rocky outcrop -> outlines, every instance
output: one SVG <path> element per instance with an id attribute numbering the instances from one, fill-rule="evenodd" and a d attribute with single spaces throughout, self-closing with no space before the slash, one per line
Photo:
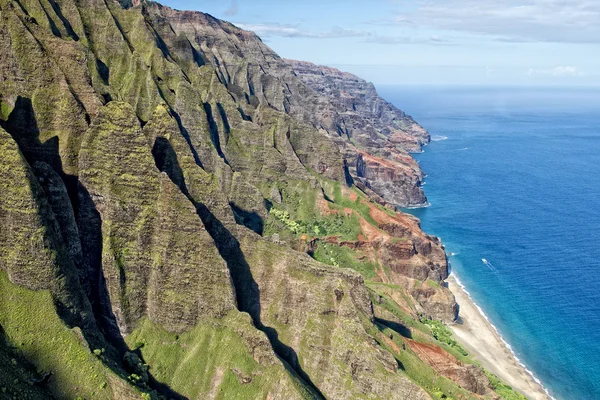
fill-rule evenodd
<path id="1" fill-rule="evenodd" d="M 285 60 L 292 68 L 295 74 L 309 87 L 322 96 L 336 102 L 336 110 L 338 114 L 343 115 L 344 133 L 366 147 L 370 143 L 385 143 L 380 136 L 382 135 L 399 146 L 401 150 L 418 152 L 424 144 L 428 143 L 430 139 L 426 130 L 417 123 L 407 114 L 379 96 L 373 84 L 354 75 L 331 67 L 316 65 L 308 62 L 292 60 Z"/>
<path id="2" fill-rule="evenodd" d="M 430 344 L 420 343 L 410 339 L 406 339 L 407 346 L 424 362 L 429 365 L 438 373 L 452 380 L 473 393 L 480 395 L 490 394 L 490 384 L 489 380 L 482 370 L 473 365 L 466 365 L 462 363 L 453 356 L 436 345 Z"/>
<path id="3" fill-rule="evenodd" d="M 336 131 L 345 141 L 338 141 L 344 149 L 352 175 L 359 184 L 371 189 L 388 203 L 400 206 L 419 206 L 427 203 L 421 187 L 423 175 L 418 165 L 407 152 L 419 152 L 430 139 L 429 134 L 409 116 L 379 96 L 373 84 L 351 74 L 333 68 L 300 61 L 286 60 L 296 74 L 306 85 L 317 93 L 320 102 L 315 111 L 321 125 L 330 131 Z M 325 103 L 335 104 L 333 112 Z"/>
<path id="4" fill-rule="evenodd" d="M 458 309 L 452 293 L 445 287 L 443 282 L 448 276 L 448 265 L 446 255 L 438 238 L 427 235 L 420 230 L 418 220 L 409 215 L 379 208 L 377 204 L 364 201 L 357 197 L 355 202 L 360 202 L 365 211 L 364 216 L 351 209 L 343 210 L 347 215 L 358 219 L 361 231 L 356 240 L 348 240 L 336 235 L 315 239 L 308 245 L 313 252 L 321 244 L 338 246 L 352 250 L 361 261 L 380 266 L 374 270 L 377 281 L 400 285 L 406 288 L 420 306 L 423 313 L 435 318 L 450 322 L 457 318 Z M 329 209 L 325 200 L 320 200 L 320 208 L 326 213 L 336 213 Z M 352 192 L 345 188 L 341 191 L 345 196 L 352 197 Z M 366 217 L 372 221 L 367 221 Z"/>

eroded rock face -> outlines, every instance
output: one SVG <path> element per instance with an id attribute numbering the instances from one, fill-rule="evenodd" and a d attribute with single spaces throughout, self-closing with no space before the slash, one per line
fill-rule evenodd
<path id="1" fill-rule="evenodd" d="M 360 257 L 369 261 L 373 264 L 382 264 L 385 268 L 376 270 L 376 279 L 380 281 L 404 286 L 419 304 L 423 313 L 431 317 L 451 322 L 457 318 L 458 310 L 453 294 L 445 287 L 443 282 L 448 276 L 448 264 L 446 255 L 438 238 L 423 233 L 419 227 L 419 221 L 414 217 L 407 214 L 386 212 L 368 202 L 369 216 L 376 223 L 375 227 L 351 210 L 346 210 L 350 214 L 354 214 L 359 218 L 362 231 L 357 240 L 341 240 L 337 235 L 316 240 L 308 244 L 310 251 L 314 251 L 319 242 L 351 249 Z M 322 201 L 322 208 L 327 210 L 326 202 Z"/>
<path id="2" fill-rule="evenodd" d="M 320 66 L 307 62 L 291 60 L 285 60 L 292 68 L 294 72 L 305 84 L 324 97 L 333 98 L 337 104 L 336 110 L 339 114 L 343 114 L 344 133 L 365 145 L 371 142 L 383 142 L 377 134 L 382 134 L 407 151 L 420 151 L 422 146 L 430 140 L 427 132 L 407 114 L 379 96 L 373 84 L 349 73 L 325 66 Z"/>
<path id="3" fill-rule="evenodd" d="M 423 176 L 418 164 L 406 153 L 421 151 L 422 146 L 430 141 L 429 133 L 408 115 L 380 97 L 372 84 L 354 75 L 328 67 L 300 61 L 286 60 L 296 74 L 306 85 L 317 93 L 321 103 L 316 109 L 316 118 L 323 127 L 331 132 L 336 132 L 344 140 L 339 142 L 344 149 L 353 178 L 366 187 L 371 189 L 388 203 L 401 206 L 417 206 L 425 204 L 427 201 L 420 186 Z M 335 105 L 333 110 L 322 104 L 327 101 Z"/>
<path id="4" fill-rule="evenodd" d="M 161 174 L 156 168 L 149 145 L 132 108 L 128 103 L 111 102 L 100 111 L 84 139 L 80 155 L 80 182 L 91 199 L 101 219 L 102 255 L 100 272 L 105 279 L 111 308 L 122 334 L 129 333 L 138 319 L 145 315 L 172 331 L 182 331 L 195 325 L 201 317 L 220 317 L 236 306 L 228 268 L 219 255 L 212 238 L 206 231 L 194 207 L 166 174 Z M 94 249 L 85 248 L 89 263 L 97 263 L 91 258 Z M 82 220 L 79 224 L 86 226 L 88 221 Z"/>

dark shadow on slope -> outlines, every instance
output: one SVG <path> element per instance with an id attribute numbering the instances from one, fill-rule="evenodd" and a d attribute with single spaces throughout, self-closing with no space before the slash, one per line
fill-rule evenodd
<path id="1" fill-rule="evenodd" d="M 399 323 L 375 317 L 375 322 L 376 322 L 389 328 L 395 331 L 401 335 L 406 338 L 412 339 L 412 334 L 409 328 Z"/>
<path id="2" fill-rule="evenodd" d="M 181 189 L 185 187 L 185 183 L 183 171 L 177 161 L 177 156 L 168 139 L 161 137 L 156 137 L 152 150 L 152 154 L 154 158 L 155 164 L 158 169 L 167 173 L 172 182 Z M 189 197 L 190 195 L 184 192 Z"/>
<path id="3" fill-rule="evenodd" d="M 188 42 L 191 49 L 192 54 L 194 62 L 196 63 L 198 67 L 201 67 L 207 64 L 207 61 L 205 60 L 203 55 L 196 50 L 196 49 L 189 40 L 189 39 L 185 38 Z"/>
<path id="4" fill-rule="evenodd" d="M 47 20 L 50 27 L 50 29 L 53 35 L 59 38 L 62 38 L 62 35 L 60 31 L 56 25 L 54 21 L 50 16 L 45 7 L 41 6 L 43 7 L 41 7 L 45 15 Z"/>
<path id="5" fill-rule="evenodd" d="M 239 207 L 235 203 L 231 202 L 229 204 L 233 212 L 236 223 L 243 225 L 262 236 L 264 228 L 264 224 L 263 219 L 258 213 L 245 210 Z"/>
<path id="6" fill-rule="evenodd" d="M 224 130 L 226 138 L 227 138 L 231 131 L 230 123 L 229 123 L 227 115 L 225 110 L 221 103 L 217 103 L 217 108 L 222 121 L 224 126 Z"/>
<path id="7" fill-rule="evenodd" d="M 354 180 L 351 175 L 350 173 L 348 164 L 346 159 L 344 158 L 343 162 L 343 166 L 346 184 L 348 187 L 352 187 L 354 184 Z"/>
<path id="8" fill-rule="evenodd" d="M 155 21 L 149 14 L 145 4 L 142 3 L 142 14 L 147 27 L 148 31 L 152 33 L 155 39 L 155 44 L 158 49 L 162 52 L 164 58 L 169 61 L 176 62 L 169 49 L 165 42 L 156 30 L 154 26 L 155 24 L 160 25 L 164 20 Z"/>
<path id="9" fill-rule="evenodd" d="M 0 387 L 2 387 L 0 394 L 1 399 L 25 398 L 30 399 L 48 399 L 52 398 L 51 393 L 44 387 L 51 375 L 51 373 L 40 371 L 25 358 L 18 347 L 12 346 L 5 336 L 2 326 L 0 326 Z"/>
<path id="10" fill-rule="evenodd" d="M 116 27 L 121 35 L 123 40 L 125 41 L 128 46 L 129 49 L 132 54 L 134 53 L 135 49 L 134 47 L 125 33 L 125 32 L 122 26 L 119 21 L 115 16 L 113 13 L 111 8 L 107 0 L 104 0 L 104 4 L 106 9 L 110 15 Z"/>
<path id="11" fill-rule="evenodd" d="M 19 97 L 7 121 L 0 120 L 0 124 L 13 138 L 30 166 L 39 161 L 44 162 L 52 167 L 65 184 L 74 213 L 79 231 L 83 257 L 82 265 L 77 265 L 68 255 L 59 223 L 53 214 L 52 207 L 44 197 L 37 199 L 43 222 L 47 229 L 49 240 L 48 246 L 57 254 L 56 261 L 57 279 L 64 282 L 52 293 L 57 313 L 64 323 L 71 328 L 79 326 L 90 349 L 105 349 L 105 354 L 101 359 L 106 367 L 126 380 L 127 376 L 122 363 L 123 355 L 129 350 L 118 327 L 117 321 L 113 313 L 102 266 L 102 226 L 101 217 L 91 196 L 76 176 L 65 174 L 59 152 L 59 138 L 55 136 L 43 143 L 40 140 L 40 133 L 31 100 L 23 97 Z M 149 386 L 143 389 L 155 390 L 169 398 L 178 399 L 186 399 L 166 385 L 159 383 L 150 375 Z M 32 187 L 37 186 L 37 182 L 29 182 Z"/>
<path id="12" fill-rule="evenodd" d="M 183 124 L 180 116 L 173 108 L 169 107 L 169 111 L 170 113 L 176 121 L 182 134 L 188 145 L 193 155 L 194 160 L 199 167 L 204 168 L 199 156 L 196 150 L 191 141 L 191 138 L 188 131 Z"/>
<path id="13" fill-rule="evenodd" d="M 219 136 L 218 127 L 216 123 L 213 115 L 212 106 L 208 103 L 204 103 L 204 109 L 206 114 L 207 120 L 209 126 L 210 136 L 212 142 L 218 154 L 225 162 L 225 163 L 229 165 L 229 163 L 226 158 L 222 150 Z"/>
<path id="14" fill-rule="evenodd" d="M 187 187 L 182 179 L 183 173 L 172 148 L 169 142 L 161 140 L 159 144 L 155 143 L 153 153 L 155 155 L 156 165 L 162 167 L 161 171 L 166 173 L 195 207 L 206 229 L 213 239 L 221 257 L 225 260 L 232 278 L 239 310 L 250 315 L 256 328 L 264 332 L 269 340 L 274 351 L 282 360 L 285 367 L 293 374 L 301 378 L 314 394 L 319 398 L 325 398 L 321 392 L 302 368 L 295 350 L 281 341 L 276 330 L 262 323 L 261 316 L 260 289 L 252 274 L 250 266 L 247 262 L 238 240 L 231 232 L 210 210 L 207 206 L 197 201 L 191 196 Z M 158 149 L 162 149 L 160 155 Z"/>
<path id="15" fill-rule="evenodd" d="M 240 115 L 244 121 L 248 121 L 252 122 L 253 121 L 251 116 L 247 115 L 244 110 L 240 107 L 237 108 L 237 109 L 240 114 Z"/>
<path id="16" fill-rule="evenodd" d="M 60 5 L 54 0 L 49 0 L 49 2 L 52 7 L 54 11 L 61 21 L 67 33 L 73 40 L 78 41 L 79 41 L 79 37 L 75 32 L 67 18 L 63 15 Z"/>
<path id="17" fill-rule="evenodd" d="M 387 328 L 394 329 L 384 324 L 381 319 L 375 318 L 375 325 L 380 332 L 384 335 L 384 329 Z M 393 355 L 399 369 L 405 371 L 407 370 L 403 363 L 399 360 L 397 355 L 394 354 L 395 350 L 390 352 Z M 386 348 L 387 344 L 382 342 L 378 337 L 374 337 L 375 341 L 378 343 L 381 348 Z M 406 350 L 405 344 L 402 345 L 402 350 Z M 400 333 L 397 330 L 396 333 Z M 384 322 L 389 322 L 388 320 Z M 392 336 L 389 337 L 392 339 Z"/>
<path id="18" fill-rule="evenodd" d="M 110 73 L 109 67 L 101 60 L 97 58 L 96 59 L 96 69 L 100 77 L 105 85 L 109 85 Z"/>
<path id="19" fill-rule="evenodd" d="M 235 237 L 210 211 L 204 204 L 196 203 L 198 213 L 214 240 L 221 257 L 225 260 L 233 280 L 239 310 L 248 313 L 252 319 L 256 328 L 264 332 L 267 336 L 275 353 L 285 361 L 284 365 L 291 368 L 291 372 L 297 374 L 318 397 L 325 398 L 320 391 L 300 365 L 297 354 L 294 349 L 280 341 L 276 329 L 264 325 L 261 320 L 260 288 L 254 278 L 238 241 Z"/>
<path id="20" fill-rule="evenodd" d="M 19 96 L 16 101 L 13 109 L 7 121 L 0 120 L 0 126 L 10 134 L 18 145 L 21 151 L 30 165 L 37 161 L 42 161 L 52 166 L 55 171 L 62 171 L 62 163 L 58 151 L 58 137 L 54 137 L 43 143 L 40 142 L 40 133 L 32 104 L 31 99 Z"/>
<path id="21" fill-rule="evenodd" d="M 109 358 L 120 365 L 116 368 L 111 362 L 104 363 L 122 378 L 127 379 L 123 372 L 138 373 L 134 370 L 128 369 L 121 364 L 125 354 L 131 351 L 125 341 L 120 331 L 117 319 L 113 312 L 110 298 L 102 264 L 102 250 L 103 246 L 101 217 L 90 195 L 84 186 L 80 184 L 79 189 L 78 221 L 84 257 L 87 273 L 90 278 L 87 284 L 89 288 L 88 296 L 99 328 L 103 336 L 113 348 L 108 353 Z M 147 372 L 149 379 L 147 385 L 149 389 L 154 390 L 170 399 L 179 400 L 185 400 L 186 398 L 172 389 L 167 385 L 155 379 L 150 371 Z M 121 287 L 125 286 L 126 273 L 120 273 Z M 135 351 L 139 358 L 144 362 L 142 355 L 139 351 Z"/>

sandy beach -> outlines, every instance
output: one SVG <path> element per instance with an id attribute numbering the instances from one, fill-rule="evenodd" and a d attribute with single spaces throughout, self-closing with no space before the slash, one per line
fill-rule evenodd
<path id="1" fill-rule="evenodd" d="M 452 274 L 447 280 L 449 288 L 453 292 L 460 307 L 459 314 L 459 323 L 450 326 L 457 340 L 480 362 L 482 366 L 502 379 L 514 388 L 530 399 L 551 399 L 544 390 L 518 362 L 502 340 L 491 324 L 487 321 L 467 294 L 457 282 Z"/>

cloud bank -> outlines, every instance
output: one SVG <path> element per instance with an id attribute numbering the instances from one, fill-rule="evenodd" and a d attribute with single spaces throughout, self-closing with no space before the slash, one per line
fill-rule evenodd
<path id="1" fill-rule="evenodd" d="M 254 24 L 236 23 L 237 26 L 243 29 L 252 31 L 262 37 L 271 37 L 275 36 L 293 38 L 334 38 L 357 37 L 369 36 L 369 32 L 352 30 L 339 27 L 333 27 L 330 31 L 324 32 L 318 32 L 302 29 L 297 26 L 285 24 L 270 23 Z"/>
<path id="2" fill-rule="evenodd" d="M 254 24 L 236 23 L 237 27 L 254 32 L 262 38 L 280 37 L 295 38 L 330 39 L 339 38 L 362 38 L 364 42 L 387 45 L 408 44 L 448 44 L 451 42 L 438 36 L 406 36 L 380 35 L 371 31 L 346 29 L 336 26 L 327 31 L 321 32 L 303 29 L 298 26 L 294 25 L 271 23 Z"/>
<path id="3" fill-rule="evenodd" d="M 437 0 L 424 0 L 415 9 L 404 13 L 396 17 L 396 22 L 407 27 L 426 27 L 443 30 L 467 32 L 494 36 L 498 41 L 513 42 L 552 42 L 575 43 L 600 43 L 600 1 L 595 0 Z"/>

